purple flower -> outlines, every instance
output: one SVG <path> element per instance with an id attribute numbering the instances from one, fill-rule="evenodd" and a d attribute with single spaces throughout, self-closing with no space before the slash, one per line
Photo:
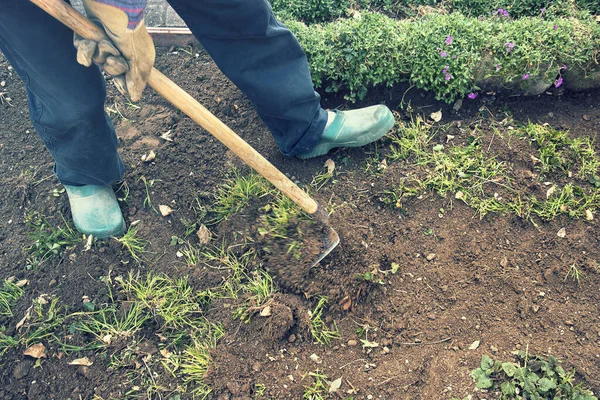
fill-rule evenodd
<path id="1" fill-rule="evenodd" d="M 448 81 L 452 79 L 452 76 L 450 74 L 446 73 L 445 76 L 445 80 Z"/>
<path id="2" fill-rule="evenodd" d="M 440 56 L 444 58 L 447 57 L 447 52 L 443 51 L 443 53 L 442 51 L 440 55 L 442 55 Z"/>
<path id="3" fill-rule="evenodd" d="M 506 44 L 505 42 L 506 49 L 507 47 L 507 52 L 510 53 L 515 46 L 515 43 L 511 42 L 507 42 Z"/>
<path id="4" fill-rule="evenodd" d="M 546 8 L 541 8 L 541 10 L 540 10 L 542 14 L 546 13 L 547 9 L 546 11 Z"/>
<path id="5" fill-rule="evenodd" d="M 453 59 L 456 59 L 458 57 L 455 55 L 454 54 Z"/>
<path id="6" fill-rule="evenodd" d="M 555 25 L 553 27 L 554 30 L 558 29 L 558 27 L 559 26 Z"/>
<path id="7" fill-rule="evenodd" d="M 451 45 L 453 41 L 453 36 L 447 36 L 445 41 L 446 45 Z"/>
<path id="8" fill-rule="evenodd" d="M 476 97 L 477 99 L 478 94 L 476 93 L 469 93 L 468 96 L 468 98 L 474 100 Z"/>
<path id="9" fill-rule="evenodd" d="M 495 65 L 495 70 L 498 71 L 500 70 L 500 65 L 498 64 Z"/>
<path id="10" fill-rule="evenodd" d="M 523 75 L 522 76 L 522 80 L 526 80 L 530 78 L 528 77 L 530 77 L 528 73 L 527 73 Z"/>
<path id="11" fill-rule="evenodd" d="M 560 76 L 555 83 L 555 87 L 557 88 L 561 86 L 563 82 L 563 80 L 562 76 Z"/>
<path id="12" fill-rule="evenodd" d="M 509 15 L 507 10 L 501 8 L 499 9 L 492 14 L 495 16 L 499 14 L 505 17 L 508 17 Z"/>
<path id="13" fill-rule="evenodd" d="M 567 66 L 565 65 L 563 65 L 562 68 L 563 70 L 567 70 Z"/>
<path id="14" fill-rule="evenodd" d="M 449 68 L 450 67 L 446 65 L 444 69 L 442 70 L 443 74 L 446 74 Z"/>

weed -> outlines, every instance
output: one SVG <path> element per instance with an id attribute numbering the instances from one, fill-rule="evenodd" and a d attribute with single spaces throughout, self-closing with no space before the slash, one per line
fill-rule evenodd
<path id="1" fill-rule="evenodd" d="M 576 400 L 598 400 L 591 391 L 587 390 L 582 384 L 574 385 L 574 372 L 568 373 L 559 365 L 559 361 L 551 355 L 547 358 L 529 355 L 520 350 L 517 356 L 519 363 L 495 361 L 484 354 L 479 367 L 472 371 L 471 375 L 480 389 L 501 390 L 503 399 L 552 399 L 556 398 Z"/>
<path id="2" fill-rule="evenodd" d="M 127 121 L 131 121 L 123 115 L 119 109 L 117 102 L 114 102 L 112 106 L 107 106 L 106 109 L 107 114 L 112 115 L 110 116 L 115 115 L 119 116 L 122 120 Z"/>
<path id="3" fill-rule="evenodd" d="M 145 176 L 141 176 L 138 180 L 139 183 L 140 179 L 144 184 L 145 192 L 145 197 L 143 202 L 143 206 L 146 208 L 151 208 L 154 212 L 158 214 L 159 213 L 158 211 L 153 204 L 151 200 L 150 191 L 151 187 L 154 185 L 155 181 L 154 179 L 150 180 L 148 180 Z"/>
<path id="4" fill-rule="evenodd" d="M 392 185 L 392 188 L 384 190 L 379 198 L 379 200 L 388 206 L 393 207 L 399 209 L 404 209 L 403 203 L 405 199 L 418 196 L 422 188 L 420 182 L 415 182 L 415 184 L 409 186 L 404 181 L 397 185 Z"/>
<path id="5" fill-rule="evenodd" d="M 240 175 L 238 171 L 234 170 L 229 178 L 221 185 L 217 189 L 215 196 L 215 203 L 210 211 L 215 214 L 215 219 L 209 223 L 213 224 L 217 223 L 228 218 L 243 209 L 253 197 L 264 197 L 272 192 L 268 182 L 258 174 L 252 173 L 246 176 Z"/>
<path id="6" fill-rule="evenodd" d="M 0 356 L 4 355 L 8 350 L 18 347 L 19 343 L 19 341 L 11 336 L 5 335 L 4 333 L 0 332 Z"/>
<path id="7" fill-rule="evenodd" d="M 52 297 L 49 302 L 47 296 L 42 295 L 34 301 L 32 308 L 28 312 L 26 318 L 28 321 L 24 326 L 24 333 L 20 341 L 27 347 L 31 344 L 42 340 L 48 338 L 56 339 L 55 333 L 63 323 L 65 318 L 64 310 L 61 310 L 58 297 Z"/>
<path id="8" fill-rule="evenodd" d="M 329 398 L 329 386 L 327 380 L 329 378 L 318 370 L 315 372 L 309 372 L 308 375 L 314 379 L 313 385 L 309 386 L 305 386 L 305 388 L 302 399 L 305 400 L 325 400 Z"/>
<path id="9" fill-rule="evenodd" d="M 193 389 L 194 396 L 204 399 L 213 391 L 204 382 L 205 377 L 212 360 L 210 354 L 210 350 L 215 347 L 219 339 L 224 333 L 221 327 L 210 323 L 207 323 L 202 332 L 192 336 L 192 343 L 186 347 L 181 357 L 181 371 L 183 375 L 185 383 L 192 383 L 197 386 Z"/>
<path id="10" fill-rule="evenodd" d="M 124 203 L 128 203 L 130 191 L 129 185 L 128 185 L 127 181 L 123 180 L 119 186 L 116 193 L 117 195 L 117 200 Z"/>
<path id="11" fill-rule="evenodd" d="M 196 248 L 188 243 L 187 243 L 185 248 L 181 249 L 180 251 L 187 266 L 197 266 L 200 260 L 200 251 Z"/>
<path id="12" fill-rule="evenodd" d="M 96 339 L 99 348 L 108 346 L 115 340 L 131 338 L 142 326 L 150 317 L 144 313 L 143 307 L 139 304 L 135 302 L 124 302 L 120 309 L 111 304 L 99 310 L 88 313 L 75 313 L 68 316 L 71 317 L 83 317 L 83 319 L 77 321 L 70 326 L 70 333 L 80 332 L 91 335 Z"/>
<path id="13" fill-rule="evenodd" d="M 264 396 L 264 395 L 266 391 L 266 387 L 264 384 L 256 383 L 254 387 L 254 392 L 256 397 Z"/>
<path id="14" fill-rule="evenodd" d="M 13 317 L 12 307 L 16 302 L 24 293 L 23 289 L 14 283 L 8 280 L 3 283 L 3 285 L 0 289 L 0 316 L 6 316 Z"/>
<path id="15" fill-rule="evenodd" d="M 126 233 L 120 238 L 115 238 L 115 240 L 121 244 L 130 254 L 135 261 L 140 262 L 142 253 L 144 253 L 148 242 L 144 239 L 137 236 L 138 231 L 136 227 L 129 227 Z"/>
<path id="16" fill-rule="evenodd" d="M 36 268 L 51 258 L 62 254 L 66 248 L 73 246 L 81 241 L 80 235 L 73 229 L 69 225 L 63 217 L 64 227 L 58 226 L 53 226 L 46 218 L 35 212 L 26 215 L 26 222 L 32 230 L 27 234 L 34 242 L 27 250 L 30 255 L 28 259 L 28 268 Z"/>
<path id="17" fill-rule="evenodd" d="M 569 268 L 566 274 L 564 279 L 565 281 L 570 278 L 579 285 L 580 285 L 581 281 L 581 279 L 585 279 L 585 274 L 575 265 L 577 264 L 572 264 Z"/>
<path id="18" fill-rule="evenodd" d="M 240 290 L 244 292 L 248 297 L 244 304 L 237 308 L 233 314 L 234 318 L 238 318 L 248 324 L 255 313 L 259 312 L 269 305 L 274 292 L 274 286 L 272 277 L 267 272 L 260 270 L 262 271 L 254 271 L 249 281 L 241 285 Z"/>
<path id="19" fill-rule="evenodd" d="M 329 345 L 332 339 L 339 339 L 341 336 L 334 322 L 334 328 L 330 329 L 323 320 L 322 317 L 323 311 L 328 302 L 328 298 L 325 296 L 320 296 L 317 304 L 310 314 L 311 322 L 311 333 L 314 339 L 319 343 Z"/>

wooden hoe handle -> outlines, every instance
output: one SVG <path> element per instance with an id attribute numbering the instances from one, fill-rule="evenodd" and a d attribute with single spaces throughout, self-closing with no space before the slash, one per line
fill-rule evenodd
<path id="1" fill-rule="evenodd" d="M 148 85 L 209 132 L 226 146 L 234 153 L 308 213 L 321 220 L 326 221 L 327 213 L 319 207 L 318 203 L 303 191 L 253 148 L 221 121 L 192 97 L 157 69 L 153 68 L 149 76 Z M 29 0 L 78 34 L 87 39 L 98 41 L 106 37 L 103 30 L 62 0 Z"/>

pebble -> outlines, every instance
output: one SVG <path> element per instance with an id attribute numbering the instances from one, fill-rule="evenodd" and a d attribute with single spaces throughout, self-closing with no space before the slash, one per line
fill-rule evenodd
<path id="1" fill-rule="evenodd" d="M 383 347 L 383 353 L 386 354 L 390 353 L 390 349 L 387 347 Z"/>
<path id="2" fill-rule="evenodd" d="M 429 261 L 431 261 L 435 259 L 437 255 L 435 253 L 431 253 L 427 255 L 426 258 Z"/>
<path id="3" fill-rule="evenodd" d="M 349 345 L 347 346 L 354 347 L 358 345 L 356 344 L 358 344 L 356 340 L 352 339 L 350 340 L 349 340 L 347 344 Z"/>
<path id="4" fill-rule="evenodd" d="M 565 325 L 569 326 L 573 326 L 574 325 L 573 321 L 569 320 L 567 320 L 566 322 L 565 320 Z"/>
<path id="5" fill-rule="evenodd" d="M 55 286 L 57 283 L 56 279 L 52 279 L 49 283 L 48 286 L 51 287 Z"/>
<path id="6" fill-rule="evenodd" d="M 295 342 L 296 340 L 297 339 L 295 334 L 291 334 L 288 338 L 288 342 L 291 343 Z"/>

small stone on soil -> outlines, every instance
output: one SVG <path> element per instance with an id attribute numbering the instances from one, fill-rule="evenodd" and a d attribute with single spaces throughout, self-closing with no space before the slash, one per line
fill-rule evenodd
<path id="1" fill-rule="evenodd" d="M 561 238 L 564 238 L 566 235 L 566 230 L 565 228 L 561 228 L 557 233 L 557 236 Z"/>
<path id="2" fill-rule="evenodd" d="M 353 347 L 357 346 L 358 342 L 356 340 L 352 339 L 350 340 L 349 340 L 347 344 L 349 345 L 347 346 Z"/>
<path id="3" fill-rule="evenodd" d="M 426 258 L 429 261 L 431 261 L 435 259 L 437 255 L 435 253 L 431 253 L 427 255 Z"/>
<path id="4" fill-rule="evenodd" d="M 31 367 L 31 362 L 27 362 L 23 361 L 16 365 L 16 366 L 13 371 L 13 376 L 17 379 L 21 379 L 25 377 L 28 373 Z"/>
<path id="5" fill-rule="evenodd" d="M 469 350 L 474 350 L 478 348 L 480 344 L 480 341 L 478 340 L 474 342 L 469 346 Z"/>
<path id="6" fill-rule="evenodd" d="M 311 353 L 310 359 L 314 362 L 319 364 L 323 362 L 322 361 L 321 358 L 317 355 L 313 353 L 312 355 Z"/>

